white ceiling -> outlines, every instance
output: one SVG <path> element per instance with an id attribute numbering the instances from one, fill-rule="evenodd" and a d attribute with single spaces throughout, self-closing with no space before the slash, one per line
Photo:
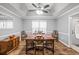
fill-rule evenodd
<path id="1" fill-rule="evenodd" d="M 6 11 L 6 14 L 10 14 L 12 16 L 13 15 L 14 16 L 18 16 L 18 17 L 26 19 L 26 16 L 42 16 L 40 17 L 44 16 L 48 17 L 46 16 L 51 16 L 53 19 L 55 15 L 55 17 L 56 17 L 61 14 L 74 7 L 78 5 L 79 5 L 78 3 L 42 3 L 42 6 L 44 6 L 48 4 L 51 6 L 49 8 L 48 6 L 49 12 L 50 13 L 45 13 L 41 15 L 38 15 L 34 12 L 30 12 L 27 10 L 31 10 L 36 9 L 33 5 L 32 7 L 32 3 L 0 3 L 0 6 L 5 8 L 0 8 L 0 13 L 3 12 L 1 13 L 5 13 L 5 11 L 1 11 L 1 9 L 6 9 L 7 13 Z M 37 4 L 36 3 L 36 5 L 37 5 Z"/>

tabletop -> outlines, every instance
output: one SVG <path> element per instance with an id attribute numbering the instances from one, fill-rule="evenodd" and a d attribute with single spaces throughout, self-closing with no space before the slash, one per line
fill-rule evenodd
<path id="1" fill-rule="evenodd" d="M 31 34 L 27 36 L 26 39 L 26 40 L 30 39 L 28 40 L 35 40 L 35 37 L 38 36 L 43 36 L 44 38 L 44 40 L 52 40 L 56 38 L 52 37 L 52 35 L 50 34 L 41 34 L 33 35 L 35 34 Z"/>

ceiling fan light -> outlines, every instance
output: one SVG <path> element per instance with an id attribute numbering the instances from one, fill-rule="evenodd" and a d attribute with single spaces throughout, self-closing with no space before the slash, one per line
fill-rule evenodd
<path id="1" fill-rule="evenodd" d="M 41 14 L 42 14 L 44 13 L 40 10 L 36 10 L 36 13 L 40 15 Z"/>
<path id="2" fill-rule="evenodd" d="M 41 7 L 42 10 L 45 8 Z"/>

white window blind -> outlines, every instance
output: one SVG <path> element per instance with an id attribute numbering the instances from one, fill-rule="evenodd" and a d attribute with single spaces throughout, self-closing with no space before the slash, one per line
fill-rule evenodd
<path id="1" fill-rule="evenodd" d="M 32 32 L 35 33 L 41 32 L 46 33 L 47 22 L 45 21 L 32 21 Z"/>
<path id="2" fill-rule="evenodd" d="M 0 22 L 0 29 L 4 28 L 3 27 L 3 22 Z"/>
<path id="3" fill-rule="evenodd" d="M 12 29 L 13 27 L 13 21 L 0 21 L 0 29 Z"/>

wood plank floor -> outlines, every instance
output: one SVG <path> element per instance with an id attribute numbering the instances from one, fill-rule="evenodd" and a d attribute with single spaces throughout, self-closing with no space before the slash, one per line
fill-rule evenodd
<path id="1" fill-rule="evenodd" d="M 72 49 L 67 47 L 61 43 L 59 42 L 55 42 L 55 51 L 54 55 L 79 55 L 79 53 Z M 25 41 L 22 41 L 17 49 L 10 53 L 9 55 L 26 55 L 25 52 Z M 52 55 L 51 51 L 47 50 L 45 50 L 45 55 Z M 32 50 L 28 52 L 28 55 L 34 55 L 34 51 Z M 37 51 L 37 55 L 42 55 L 41 51 Z"/>

